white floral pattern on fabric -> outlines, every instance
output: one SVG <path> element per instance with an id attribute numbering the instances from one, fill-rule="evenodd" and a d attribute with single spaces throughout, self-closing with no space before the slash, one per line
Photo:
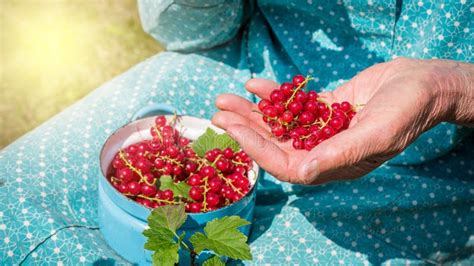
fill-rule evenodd
<path id="1" fill-rule="evenodd" d="M 235 93 L 256 101 L 242 86 L 252 75 L 283 81 L 298 73 L 310 74 L 316 78 L 312 88 L 316 90 L 331 90 L 368 66 L 399 56 L 454 59 L 472 63 L 473 24 L 474 3 L 470 1 L 374 1 L 339 0 L 335 1 L 302 0 L 289 2 L 280 0 L 240 1 L 205 0 L 155 1 L 140 0 L 139 5 L 145 30 L 172 50 L 195 51 L 191 53 L 166 52 L 148 59 L 101 87 L 91 94 L 10 145 L 0 152 L 0 260 L 5 264 L 47 264 L 68 265 L 117 263 L 127 264 L 107 246 L 97 228 L 97 194 L 98 154 L 105 139 L 116 129 L 129 121 L 133 114 L 146 104 L 165 103 L 176 107 L 181 113 L 210 118 L 214 111 L 213 102 L 216 96 L 224 92 Z M 470 132 L 450 124 L 442 124 L 423 135 L 403 153 L 367 176 L 355 181 L 335 183 L 311 188 L 281 183 L 269 175 L 260 180 L 256 210 L 250 241 L 254 259 L 250 265 L 374 264 L 445 263 L 473 264 L 474 236 L 474 156 L 472 152 L 474 141 Z"/>

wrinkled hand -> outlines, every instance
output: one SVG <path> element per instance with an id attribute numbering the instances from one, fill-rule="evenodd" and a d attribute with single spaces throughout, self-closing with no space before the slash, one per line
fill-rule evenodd
<path id="1" fill-rule="evenodd" d="M 283 181 L 302 184 L 318 184 L 336 180 L 351 179 L 363 176 L 402 151 L 422 133 L 442 121 L 450 121 L 461 114 L 452 114 L 454 108 L 450 96 L 455 93 L 446 92 L 445 86 L 457 86 L 467 80 L 456 73 L 459 63 L 452 61 L 430 60 L 397 59 L 389 62 L 375 65 L 363 71 L 348 82 L 334 91 L 320 94 L 328 103 L 348 101 L 354 104 L 366 104 L 353 119 L 348 129 L 323 142 L 310 151 L 296 150 L 291 146 L 291 141 L 282 142 L 272 136 L 268 126 L 263 122 L 260 114 L 251 110 L 258 110 L 257 105 L 239 96 L 228 94 L 220 95 L 216 101 L 216 106 L 220 109 L 211 120 L 214 124 L 226 130 L 258 164 L 277 178 Z M 277 83 L 262 79 L 252 79 L 247 82 L 246 89 L 260 97 L 268 99 L 271 91 L 279 87 Z"/>

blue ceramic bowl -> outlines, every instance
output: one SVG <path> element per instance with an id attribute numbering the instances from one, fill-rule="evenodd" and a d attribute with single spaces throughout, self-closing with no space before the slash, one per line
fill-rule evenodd
<path id="1" fill-rule="evenodd" d="M 141 118 L 128 124 L 119 129 L 108 138 L 101 151 L 100 160 L 101 171 L 99 175 L 99 200 L 98 209 L 100 230 L 108 244 L 122 257 L 132 263 L 140 265 L 151 265 L 151 252 L 145 250 L 144 245 L 147 239 L 141 234 L 147 226 L 146 220 L 152 210 L 143 206 L 124 196 L 115 189 L 105 177 L 113 158 L 119 149 L 142 140 L 151 138 L 149 129 L 154 123 L 154 117 L 142 118 L 151 113 L 155 115 L 165 112 L 169 113 L 172 109 L 160 106 L 148 107 L 135 115 L 136 118 Z M 182 231 L 188 232 L 185 240 L 189 245 L 188 237 L 198 230 L 202 232 L 206 223 L 216 218 L 233 215 L 237 215 L 248 221 L 252 221 L 256 195 L 256 187 L 259 169 L 256 163 L 249 177 L 252 187 L 248 194 L 239 201 L 220 209 L 205 213 L 189 214 L 185 223 L 178 232 L 179 235 Z M 204 132 L 207 127 L 211 127 L 217 131 L 221 131 L 212 126 L 209 120 L 201 119 L 187 116 L 183 116 L 178 125 L 186 128 L 185 136 L 191 139 L 195 139 Z M 180 254 L 180 265 L 189 265 L 189 253 L 183 250 Z M 242 228 L 242 232 L 248 236 L 250 231 L 250 225 Z M 205 254 L 198 258 L 198 262 L 206 259 L 210 254 Z"/>

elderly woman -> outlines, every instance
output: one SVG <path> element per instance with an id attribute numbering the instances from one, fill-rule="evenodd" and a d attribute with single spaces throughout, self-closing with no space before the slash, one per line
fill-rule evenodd
<path id="1" fill-rule="evenodd" d="M 89 263 L 105 260 L 124 261 L 104 243 L 97 226 L 97 193 L 98 153 L 106 138 L 118 127 L 128 122 L 138 109 L 153 103 L 164 103 L 178 109 L 179 113 L 209 118 L 217 125 L 227 130 L 267 172 L 258 187 L 257 205 L 250 241 L 254 258 L 250 264 L 286 264 L 343 263 L 350 264 L 472 262 L 474 224 L 474 168 L 473 139 L 465 125 L 474 125 L 473 54 L 473 3 L 468 1 L 350 1 L 214 0 L 142 1 L 139 6 L 144 29 L 170 50 L 149 59 L 109 82 L 85 98 L 4 149 L 0 154 L 0 256 L 4 263 Z M 352 120 L 349 129 L 324 142 L 311 151 L 296 151 L 269 138 L 266 127 L 252 111 L 257 96 L 265 98 L 280 83 L 299 73 L 308 74 L 315 78 L 311 88 L 336 101 L 346 100 L 366 106 Z M 212 107 L 216 98 L 218 112 Z M 303 186 L 290 183 L 316 185 L 320 186 Z"/>

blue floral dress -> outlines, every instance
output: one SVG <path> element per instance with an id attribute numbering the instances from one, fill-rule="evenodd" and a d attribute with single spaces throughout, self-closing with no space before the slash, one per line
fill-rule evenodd
<path id="1" fill-rule="evenodd" d="M 216 110 L 212 103 L 216 96 L 225 92 L 239 94 L 255 101 L 255 97 L 244 91 L 244 82 L 252 77 L 264 77 L 281 82 L 298 73 L 309 74 L 316 78 L 312 88 L 318 91 L 332 90 L 367 67 L 399 56 L 452 59 L 473 63 L 474 2 L 465 0 L 442 1 L 364 0 L 303 0 L 292 1 L 274 0 L 175 0 L 148 1 L 141 0 L 139 7 L 144 29 L 169 50 L 152 57 L 112 80 L 4 149 L 0 153 L 0 261 L 4 264 L 45 264 L 70 265 L 109 262 L 126 263 L 106 245 L 97 227 L 97 202 L 98 154 L 106 138 L 116 129 L 129 121 L 137 110 L 147 105 L 165 103 L 178 109 L 180 113 L 209 118 Z M 259 184 L 256 211 L 250 241 L 254 260 L 245 264 L 263 265 L 362 264 L 451 263 L 474 264 L 474 139 L 468 130 L 446 123 L 438 126 L 423 135 L 403 153 L 368 175 L 357 180 L 311 187 L 283 184 L 267 174 Z"/>

